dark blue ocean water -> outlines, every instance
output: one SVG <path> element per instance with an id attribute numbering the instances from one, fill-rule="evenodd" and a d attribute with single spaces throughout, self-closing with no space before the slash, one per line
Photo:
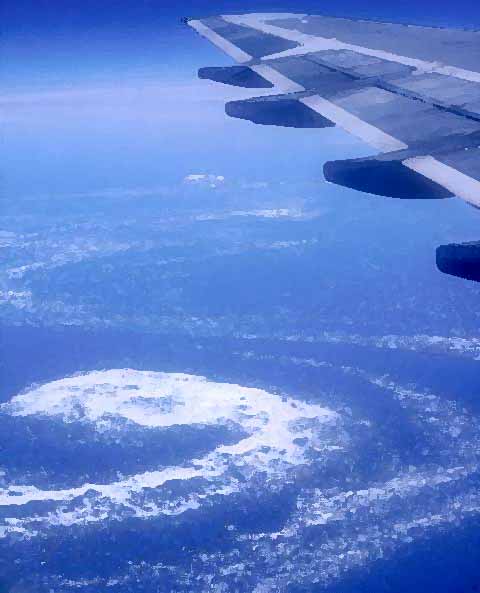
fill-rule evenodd
<path id="1" fill-rule="evenodd" d="M 391 380 L 451 399 L 475 417 L 478 413 L 477 362 L 457 356 L 416 352 L 389 352 L 380 349 L 350 345 L 279 343 L 268 339 L 256 341 L 224 338 L 196 338 L 122 331 L 87 331 L 80 329 L 3 328 L 2 339 L 8 344 L 2 364 L 2 402 L 34 383 L 46 383 L 75 373 L 106 368 L 130 368 L 206 375 L 213 380 L 280 391 L 339 410 L 348 410 L 349 418 L 366 417 L 373 424 L 350 435 L 356 444 L 346 457 L 339 458 L 328 468 L 305 467 L 287 480 L 278 491 L 252 491 L 252 484 L 245 483 L 245 491 L 224 503 L 221 499 L 207 508 L 172 518 L 131 519 L 59 528 L 46 528 L 43 536 L 30 538 L 14 537 L 3 544 L 1 568 L 6 589 L 21 581 L 23 591 L 71 590 L 64 583 L 75 580 L 75 590 L 94 591 L 120 573 L 126 582 L 108 585 L 108 591 L 197 591 L 194 580 L 182 585 L 182 576 L 191 570 L 192 560 L 200 554 L 225 554 L 239 548 L 238 535 L 280 531 L 294 511 L 303 490 L 314 488 L 340 489 L 346 483 L 353 489 L 394 477 L 401 468 L 426 462 L 422 451 L 433 438 L 415 423 L 412 412 L 386 397 L 383 390 L 358 377 L 341 374 L 339 367 L 355 366 L 375 375 L 387 373 Z M 115 479 L 118 471 L 125 475 L 151 470 L 162 465 L 178 465 L 222 443 L 235 442 L 242 434 L 219 427 L 198 427 L 165 434 L 123 426 L 120 432 L 99 434 L 87 424 L 67 424 L 43 417 L 2 419 L 2 466 L 15 483 L 28 482 L 45 489 L 77 486 L 86 481 L 104 483 Z M 319 585 L 303 584 L 294 564 L 290 570 L 291 591 L 426 591 L 475 591 L 478 586 L 478 521 L 475 514 L 427 533 L 420 528 L 413 543 L 393 546 L 384 557 L 347 573 L 341 580 Z M 449 492 L 423 493 L 410 499 L 407 506 L 401 499 L 390 510 L 396 520 L 424 506 L 429 510 L 447 499 L 478 488 L 478 477 L 475 472 Z M 334 538 L 341 528 L 334 523 L 318 532 L 303 535 L 302 546 L 324 546 L 324 538 Z M 298 367 L 290 361 L 313 358 L 334 364 L 334 369 Z M 239 591 L 252 591 L 259 578 L 255 572 L 230 586 Z M 261 570 L 261 562 L 252 550 L 240 548 L 240 558 Z M 377 520 L 375 514 L 352 522 L 352 548 L 356 531 Z M 432 450 L 428 455 L 428 466 L 444 462 L 444 452 Z M 45 514 L 45 504 L 30 503 L 26 514 Z M 167 575 L 158 575 L 158 562 L 173 567 Z M 181 484 L 171 484 L 171 496 L 177 495 Z M 235 525 L 235 531 L 226 530 L 226 525 Z M 348 550 L 349 530 L 344 535 Z M 249 351 L 247 360 L 238 354 Z M 216 570 L 228 563 L 221 561 Z"/>
<path id="2" fill-rule="evenodd" d="M 433 262 L 437 243 L 473 235 L 477 221 L 460 202 L 404 204 L 336 189 L 317 180 L 245 180 L 210 174 L 197 181 L 188 179 L 156 189 L 5 200 L 3 224 L 2 353 L 0 411 L 1 578 L 7 591 L 160 591 L 474 591 L 478 583 L 479 336 L 477 330 L 479 287 L 438 273 Z M 169 384 L 173 372 L 190 376 Z M 321 421 L 325 409 L 335 416 Z"/>

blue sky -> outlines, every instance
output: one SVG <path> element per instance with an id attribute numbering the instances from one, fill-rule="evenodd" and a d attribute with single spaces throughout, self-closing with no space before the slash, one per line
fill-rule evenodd
<path id="1" fill-rule="evenodd" d="M 52 78 L 92 76 L 127 73 L 140 68 L 160 68 L 163 72 L 182 71 L 202 49 L 192 38 L 188 38 L 180 22 L 182 16 L 200 16 L 225 12 L 270 11 L 305 11 L 322 14 L 385 19 L 430 24 L 474 27 L 480 25 L 480 10 L 478 3 L 467 0 L 456 2 L 421 1 L 409 0 L 395 3 L 375 0 L 363 4 L 355 0 L 341 0 L 334 3 L 316 1 L 254 0 L 212 2 L 208 0 L 195 0 L 175 2 L 121 0 L 87 1 L 71 0 L 6 0 L 2 5 L 3 62 L 2 76 L 17 83 L 25 75 L 25 82 L 45 76 Z"/>
<path id="2" fill-rule="evenodd" d="M 280 171 L 285 175 L 313 178 L 321 175 L 322 145 L 328 144 L 328 158 L 368 153 L 368 149 L 338 131 L 307 131 L 261 128 L 228 119 L 224 114 L 225 99 L 247 96 L 243 91 L 196 80 L 196 72 L 200 66 L 228 64 L 229 59 L 181 23 L 181 17 L 230 12 L 291 10 L 422 23 L 463 26 L 480 25 L 480 8 L 468 1 L 449 3 L 408 1 L 393 3 L 374 1 L 367 4 L 346 0 L 338 2 L 233 1 L 215 2 L 204 0 L 176 2 L 117 0 L 94 1 L 8 0 L 2 3 L 3 39 L 3 63 L 1 72 L 4 114 L 4 189 L 10 195 L 86 191 L 114 186 L 145 186 L 174 181 L 193 170 L 257 178 Z M 275 146 L 275 158 L 265 157 L 271 150 Z"/>

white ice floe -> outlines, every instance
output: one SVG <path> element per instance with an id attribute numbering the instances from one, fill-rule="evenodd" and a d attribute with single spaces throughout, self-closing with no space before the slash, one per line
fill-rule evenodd
<path id="1" fill-rule="evenodd" d="M 19 266 L 10 267 L 5 270 L 5 275 L 11 280 L 17 280 L 22 279 L 27 275 L 38 270 L 49 270 L 61 267 L 68 264 L 78 263 L 86 260 L 106 257 L 118 253 L 127 251 L 135 247 L 139 247 L 139 243 L 117 242 L 109 240 L 85 238 L 73 238 L 69 237 L 68 239 L 42 240 L 31 241 L 25 244 L 31 249 L 42 252 L 44 261 L 36 261 Z"/>
<path id="2" fill-rule="evenodd" d="M 0 249 L 2 248 L 9 247 L 15 244 L 17 240 L 17 235 L 14 233 L 10 231 L 0 230 Z"/>
<path id="3" fill-rule="evenodd" d="M 335 370 L 342 374 L 358 377 L 364 381 L 380 388 L 386 396 L 390 396 L 397 400 L 401 406 L 412 413 L 411 422 L 419 430 L 425 434 L 430 447 L 434 449 L 437 456 L 444 456 L 448 464 L 456 461 L 463 463 L 470 467 L 476 467 L 480 460 L 480 419 L 472 414 L 463 406 L 453 399 L 441 397 L 427 390 L 415 389 L 413 385 L 405 386 L 395 381 L 387 374 L 380 376 L 368 372 L 361 368 L 345 365 L 336 365 L 328 361 L 290 356 L 257 355 L 250 350 L 241 354 L 243 358 L 250 359 L 276 361 L 284 365 L 289 365 L 319 369 L 325 368 Z"/>
<path id="4" fill-rule="evenodd" d="M 264 481 L 282 479 L 288 470 L 306 462 L 306 454 L 325 455 L 340 448 L 344 438 L 340 429 L 332 432 L 327 429 L 338 422 L 337 414 L 323 407 L 295 400 L 257 389 L 210 381 L 203 377 L 182 374 L 149 372 L 125 369 L 93 372 L 52 382 L 19 395 L 0 407 L 1 413 L 16 416 L 55 417 L 67 422 L 88 422 L 102 432 L 115 428 L 117 420 L 127 421 L 132 428 L 165 429 L 176 426 L 236 426 L 242 434 L 236 443 L 219 446 L 206 455 L 179 466 L 165 467 L 135 475 L 109 484 L 88 483 L 76 488 L 45 490 L 29 485 L 14 485 L 0 490 L 0 506 L 19 507 L 33 501 L 75 502 L 73 510 L 62 507 L 44 516 L 43 520 L 49 525 L 68 525 L 117 518 L 127 509 L 130 516 L 145 517 L 167 514 L 178 514 L 189 508 L 197 508 L 214 495 L 227 495 L 247 487 L 253 477 L 261 474 Z M 162 497 L 161 487 L 173 480 L 188 482 L 196 478 L 188 494 L 174 500 Z M 149 498 L 136 496 L 146 490 L 159 491 Z M 23 520 L 22 525 L 41 522 L 40 517 Z M 234 475 L 239 472 L 244 476 L 243 486 Z"/>
<path id="5" fill-rule="evenodd" d="M 480 360 L 480 338 L 475 336 L 468 337 L 446 336 L 441 336 L 422 334 L 406 336 L 401 335 L 367 336 L 337 332 L 324 332 L 314 335 L 299 334 L 277 335 L 274 338 L 280 341 L 314 343 L 349 344 L 382 349 L 454 354 Z M 265 338 L 267 336 L 252 334 L 244 334 L 237 337 L 253 340 Z"/>
<path id="6" fill-rule="evenodd" d="M 143 518 L 182 514 L 185 510 L 225 504 L 224 496 L 250 489 L 251 504 L 256 505 L 255 496 L 277 482 L 280 486 L 312 462 L 314 452 L 320 460 L 342 447 L 341 458 L 350 464 L 344 485 L 303 484 L 294 506 L 280 529 L 264 532 L 233 530 L 232 550 L 193 554 L 189 569 L 180 576 L 187 590 L 228 591 L 246 575 L 255 575 L 251 591 L 285 593 L 291 585 L 328 584 L 348 572 L 384 557 L 440 528 L 448 528 L 480 513 L 480 497 L 476 486 L 480 457 L 480 420 L 454 402 L 416 387 L 400 385 L 387 376 L 377 376 L 352 366 L 338 366 L 318 359 L 268 355 L 268 360 L 292 365 L 292 373 L 299 367 L 307 366 L 356 376 L 379 388 L 379 397 L 391 397 L 404 408 L 429 445 L 439 450 L 440 463 L 427 459 L 424 465 L 398 468 L 385 450 L 381 453 L 386 479 L 359 479 L 355 459 L 365 462 L 360 450 L 354 454 L 348 436 L 362 420 L 351 418 L 348 425 L 339 415 L 323 407 L 256 389 L 211 381 L 197 376 L 123 370 L 98 371 L 33 388 L 3 405 L 0 412 L 14 416 L 56 418 L 68 422 L 87 422 L 100 431 L 114 430 L 116 418 L 123 419 L 123 430 L 139 428 L 152 430 L 191 425 L 237 426 L 243 434 L 235 444 L 218 446 L 206 455 L 176 467 L 163 467 L 106 484 L 85 484 L 78 488 L 46 491 L 30 486 L 10 486 L 0 491 L 0 502 L 8 516 L 0 523 L 0 536 L 33 537 L 51 528 L 136 517 Z M 142 563 L 141 574 L 151 574 L 154 583 L 167 572 L 175 576 L 175 568 Z M 133 567 L 113 578 L 127 586 L 135 582 L 138 567 Z M 44 514 L 28 515 L 29 501 L 51 501 Z M 175 480 L 183 485 L 182 495 L 162 494 L 162 488 Z M 73 590 L 79 582 L 63 583 L 65 587 Z M 24 511 L 19 518 L 14 517 L 16 508 Z M 371 423 L 372 439 L 376 439 L 375 426 Z M 255 353 L 247 353 L 247 358 L 256 358 Z"/>
<path id="7" fill-rule="evenodd" d="M 24 265 L 10 268 L 6 270 L 6 275 L 11 279 L 19 279 L 24 277 L 28 272 L 37 270 L 45 267 L 48 265 L 44 262 L 35 262 L 33 263 Z"/>
<path id="8" fill-rule="evenodd" d="M 184 183 L 188 184 L 201 185 L 205 185 L 214 188 L 224 183 L 225 181 L 225 177 L 221 175 L 207 174 L 189 174 L 183 179 Z"/>
<path id="9" fill-rule="evenodd" d="M 0 305 L 8 305 L 13 306 L 18 309 L 30 309 L 32 306 L 32 295 L 31 291 L 26 290 L 22 291 L 6 290 L 0 290 Z"/>
<path id="10" fill-rule="evenodd" d="M 305 221 L 314 219 L 323 215 L 326 211 L 321 209 L 313 210 L 304 210 L 300 208 L 275 208 L 271 209 L 237 210 L 200 214 L 195 217 L 195 221 L 219 221 L 237 217 L 242 218 L 253 217 L 263 219 Z"/>
<path id="11" fill-rule="evenodd" d="M 340 371 L 357 374 L 383 389 L 401 402 L 404 407 L 418 416 L 418 420 L 429 433 L 433 426 L 432 443 L 438 438 L 444 448 L 446 466 L 428 464 L 424 467 L 412 467 L 383 482 L 373 482 L 358 489 L 338 489 L 306 488 L 297 499 L 296 508 L 280 531 L 252 534 L 240 534 L 237 539 L 242 558 L 251 559 L 244 568 L 244 572 L 256 574 L 256 558 L 263 559 L 261 575 L 254 591 L 289 591 L 289 584 L 329 584 L 351 571 L 385 557 L 421 538 L 428 538 L 434 530 L 452 528 L 466 519 L 480 515 L 480 497 L 474 476 L 478 476 L 480 456 L 479 437 L 479 421 L 448 400 L 398 385 L 386 377 L 374 377 L 359 369 L 340 367 Z M 211 555 L 200 577 L 200 567 L 196 567 L 195 580 L 218 573 L 218 567 L 235 566 L 240 552 L 236 549 L 233 553 Z M 313 360 L 292 359 L 293 364 L 332 368 L 331 364 Z M 470 431 L 457 429 L 460 427 L 470 426 Z M 450 434 L 449 425 L 455 428 L 454 435 Z"/>

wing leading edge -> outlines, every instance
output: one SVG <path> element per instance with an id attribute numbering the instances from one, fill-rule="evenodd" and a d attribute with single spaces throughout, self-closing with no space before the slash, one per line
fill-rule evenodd
<path id="1" fill-rule="evenodd" d="M 268 14 L 230 15 L 186 22 L 242 65 L 220 69 L 201 69 L 201 77 L 248 88 L 272 88 L 268 96 L 226 103 L 227 114 L 261 124 L 319 128 L 337 125 L 378 150 L 376 157 L 325 163 L 324 172 L 328 181 L 369 193 L 399 198 L 439 199 L 455 196 L 480 209 L 480 32 L 422 28 L 391 24 L 302 15 Z M 480 281 L 480 253 L 476 244 L 442 246 L 437 253 L 438 268 L 447 273 Z M 461 265 L 468 252 L 468 266 Z"/>

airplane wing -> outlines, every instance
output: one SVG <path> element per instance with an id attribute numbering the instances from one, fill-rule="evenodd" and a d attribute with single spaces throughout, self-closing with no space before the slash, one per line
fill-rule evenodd
<path id="1" fill-rule="evenodd" d="M 186 20 L 187 24 L 238 62 L 238 66 L 201 68 L 199 77 L 237 86 L 270 89 L 266 96 L 226 103 L 226 114 L 260 124 L 322 128 L 336 125 L 359 138 L 377 150 L 378 154 L 372 157 L 326 162 L 323 173 L 328 181 L 365 192 L 399 198 L 437 199 L 457 196 L 476 208 L 480 208 L 480 32 L 474 31 L 433 28 L 287 13 L 257 13 Z M 480 281 L 480 243 L 442 246 L 437 251 L 437 266 L 447 273 Z"/>

